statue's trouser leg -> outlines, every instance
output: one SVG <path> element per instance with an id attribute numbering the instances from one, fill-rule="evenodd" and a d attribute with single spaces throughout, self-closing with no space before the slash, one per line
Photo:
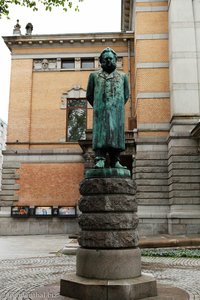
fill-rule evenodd
<path id="1" fill-rule="evenodd" d="M 110 165 L 111 167 L 115 167 L 116 163 L 119 162 L 120 162 L 120 153 L 121 151 L 117 149 L 110 149 L 109 152 L 110 161 Z"/>
<path id="2" fill-rule="evenodd" d="M 95 168 L 103 168 L 105 167 L 106 155 L 106 151 L 102 149 L 99 149 L 95 150 Z"/>

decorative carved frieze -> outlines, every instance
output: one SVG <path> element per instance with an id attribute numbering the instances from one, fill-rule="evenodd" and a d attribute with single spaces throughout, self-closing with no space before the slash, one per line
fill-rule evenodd
<path id="1" fill-rule="evenodd" d="M 50 71 L 60 69 L 60 63 L 58 59 L 48 59 L 44 58 L 46 59 L 37 59 L 33 60 L 33 70 L 36 71 Z"/>

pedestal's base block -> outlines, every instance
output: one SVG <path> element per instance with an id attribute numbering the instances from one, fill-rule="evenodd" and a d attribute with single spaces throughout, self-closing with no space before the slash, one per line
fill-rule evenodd
<path id="1" fill-rule="evenodd" d="M 130 300 L 134 300 L 152 297 L 157 295 L 157 291 L 156 282 L 153 276 L 144 274 L 141 276 L 133 279 L 111 280 L 97 280 L 80 277 L 75 274 L 69 274 L 63 279 L 61 279 L 60 292 L 61 295 L 81 300 Z"/>
<path id="2" fill-rule="evenodd" d="M 118 250 L 112 249 L 108 250 L 98 249 L 100 250 L 79 248 L 77 251 L 77 256 L 76 271 L 77 275 L 89 278 L 98 279 L 107 279 L 105 280 L 112 279 L 119 279 L 139 277 L 141 274 L 141 253 L 139 248 L 133 249 L 126 249 Z"/>
<path id="3" fill-rule="evenodd" d="M 40 287 L 30 291 L 31 295 L 31 300 L 39 300 L 44 299 L 42 300 L 48 299 L 43 295 L 49 295 L 49 296 L 48 300 L 75 300 L 74 298 L 68 297 L 64 297 L 60 295 L 59 296 L 60 285 L 61 284 L 56 282 L 51 284 Z M 158 287 L 158 296 L 154 296 L 149 298 L 150 297 L 141 299 L 143 300 L 188 300 L 189 296 L 187 292 L 173 286 L 168 285 L 164 285 L 158 284 L 157 289 Z M 118 297 L 116 300 L 120 300 Z M 52 299 L 50 295 L 52 295 Z"/>

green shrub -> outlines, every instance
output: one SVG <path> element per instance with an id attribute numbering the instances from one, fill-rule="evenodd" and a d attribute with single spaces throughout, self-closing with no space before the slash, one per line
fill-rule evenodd
<path id="1" fill-rule="evenodd" d="M 142 256 L 159 257 L 178 257 L 195 258 L 200 258 L 200 250 L 198 249 L 162 249 L 158 248 L 160 249 L 141 249 L 141 252 Z"/>

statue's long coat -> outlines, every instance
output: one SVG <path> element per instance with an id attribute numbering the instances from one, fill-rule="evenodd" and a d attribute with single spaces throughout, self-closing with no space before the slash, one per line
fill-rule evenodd
<path id="1" fill-rule="evenodd" d="M 125 143 L 124 120 L 124 106 L 129 96 L 129 90 L 128 79 L 126 74 L 121 72 L 115 71 L 109 74 L 102 70 L 90 74 L 88 82 L 87 93 L 87 99 L 92 106 L 94 110 L 93 121 L 93 150 L 101 149 L 105 149 L 112 148 L 117 149 L 121 151 L 125 150 Z"/>

